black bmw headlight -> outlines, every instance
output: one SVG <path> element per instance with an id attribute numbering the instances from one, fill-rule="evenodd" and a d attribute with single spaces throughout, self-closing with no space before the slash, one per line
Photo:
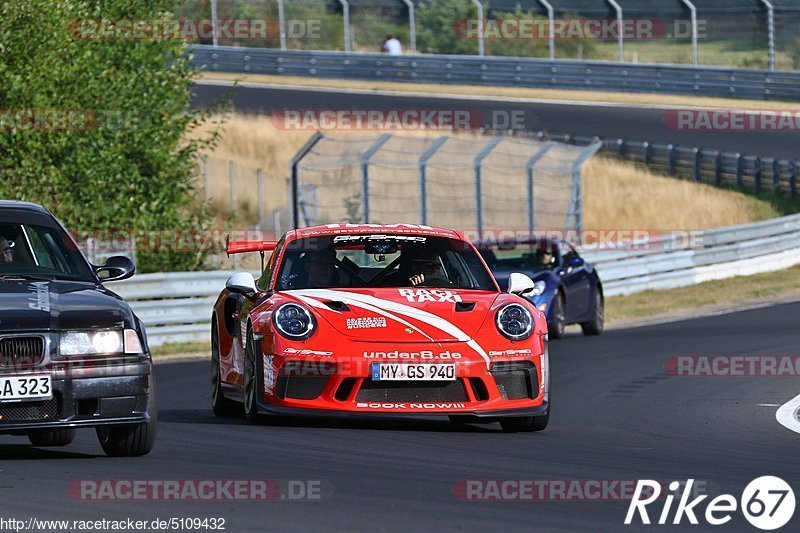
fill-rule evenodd
<path id="1" fill-rule="evenodd" d="M 497 312 L 496 319 L 496 325 L 501 334 L 510 340 L 514 341 L 518 341 L 526 339 L 530 336 L 533 330 L 533 318 L 530 312 L 522 305 L 512 303 L 503 307 Z"/>
<path id="2" fill-rule="evenodd" d="M 307 338 L 316 330 L 316 321 L 312 313 L 307 309 L 299 304 L 291 303 L 286 303 L 279 306 L 273 314 L 273 319 L 275 326 L 280 333 L 286 337 L 293 340 L 302 340 Z"/>

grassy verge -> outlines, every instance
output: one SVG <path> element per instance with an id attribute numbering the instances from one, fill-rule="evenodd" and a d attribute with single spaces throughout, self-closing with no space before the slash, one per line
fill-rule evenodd
<path id="1" fill-rule="evenodd" d="M 660 291 L 648 291 L 627 296 L 609 297 L 606 302 L 606 311 L 609 322 L 625 319 L 641 318 L 682 311 L 695 311 L 700 307 L 730 305 L 769 297 L 800 290 L 800 265 L 789 269 L 773 272 L 706 282 L 692 286 Z"/>
<path id="2" fill-rule="evenodd" d="M 767 110 L 780 109 L 790 111 L 800 111 L 800 105 L 796 102 L 781 102 L 672 95 L 553 89 L 498 87 L 409 83 L 405 82 L 383 82 L 331 79 L 305 77 L 252 74 L 246 76 L 239 74 L 215 72 L 204 72 L 199 79 L 206 80 L 233 81 L 326 88 L 352 89 L 368 91 L 417 92 L 431 94 L 471 96 L 501 98 L 521 98 L 575 102 L 602 102 L 637 105 L 701 107 L 730 109 Z"/>
<path id="3" fill-rule="evenodd" d="M 172 343 L 150 348 L 153 357 L 159 358 L 163 358 L 171 356 L 194 354 L 210 354 L 209 342 L 199 342 L 197 343 Z"/>

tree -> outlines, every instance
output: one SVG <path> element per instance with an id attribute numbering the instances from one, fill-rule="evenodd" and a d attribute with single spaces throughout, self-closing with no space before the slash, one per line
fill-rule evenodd
<path id="1" fill-rule="evenodd" d="M 53 211 L 72 230 L 90 231 L 99 229 L 179 231 L 202 228 L 208 218 L 195 199 L 193 180 L 198 150 L 214 139 L 188 141 L 186 133 L 206 119 L 205 112 L 189 111 L 190 91 L 195 74 L 185 54 L 185 43 L 175 38 L 131 38 L 128 23 L 169 19 L 172 0 L 0 0 L 0 197 L 40 202 Z M 139 249 L 136 256 L 141 270 L 189 269 L 201 266 L 204 252 L 165 253 Z M 162 37 L 159 22 L 152 22 L 153 35 Z M 45 122 L 31 123 L 27 119 L 33 116 Z M 46 122 L 56 116 L 61 123 Z"/>

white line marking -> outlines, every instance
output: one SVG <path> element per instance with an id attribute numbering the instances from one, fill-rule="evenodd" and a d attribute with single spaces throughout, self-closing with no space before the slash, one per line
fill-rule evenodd
<path id="1" fill-rule="evenodd" d="M 762 404 L 757 404 L 757 406 L 762 407 L 779 407 L 780 405 L 781 404 L 764 403 L 760 403 Z"/>
<path id="2" fill-rule="evenodd" d="M 788 429 L 797 433 L 800 433 L 800 419 L 798 419 L 798 411 L 800 411 L 800 395 L 799 395 L 782 406 L 776 411 L 776 418 L 779 423 Z"/>
<path id="3" fill-rule="evenodd" d="M 259 82 L 237 82 L 238 86 L 248 88 L 279 89 L 293 91 L 307 91 L 338 94 L 344 93 L 358 95 L 370 95 L 392 97 L 421 97 L 429 99 L 439 99 L 468 101 L 499 102 L 550 105 L 561 105 L 591 107 L 602 107 L 628 109 L 672 110 L 709 110 L 726 109 L 717 107 L 685 106 L 662 104 L 626 103 L 580 100 L 568 100 L 498 96 L 466 95 L 460 94 L 432 93 L 409 91 L 372 90 L 344 88 L 274 84 Z M 226 80 L 214 80 L 204 79 L 195 81 L 195 85 L 233 87 L 235 82 Z"/>

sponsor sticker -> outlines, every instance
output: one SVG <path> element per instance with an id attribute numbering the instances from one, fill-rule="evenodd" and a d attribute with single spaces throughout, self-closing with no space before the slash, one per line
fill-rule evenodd
<path id="1" fill-rule="evenodd" d="M 408 302 L 416 303 L 429 302 L 449 302 L 454 303 L 462 301 L 461 296 L 454 292 L 446 290 L 424 289 L 398 289 L 399 294 L 407 299 Z"/>
<path id="2" fill-rule="evenodd" d="M 386 317 L 360 317 L 358 318 L 348 318 L 346 321 L 346 326 L 348 330 L 353 329 L 362 329 L 385 328 L 387 327 Z"/>

